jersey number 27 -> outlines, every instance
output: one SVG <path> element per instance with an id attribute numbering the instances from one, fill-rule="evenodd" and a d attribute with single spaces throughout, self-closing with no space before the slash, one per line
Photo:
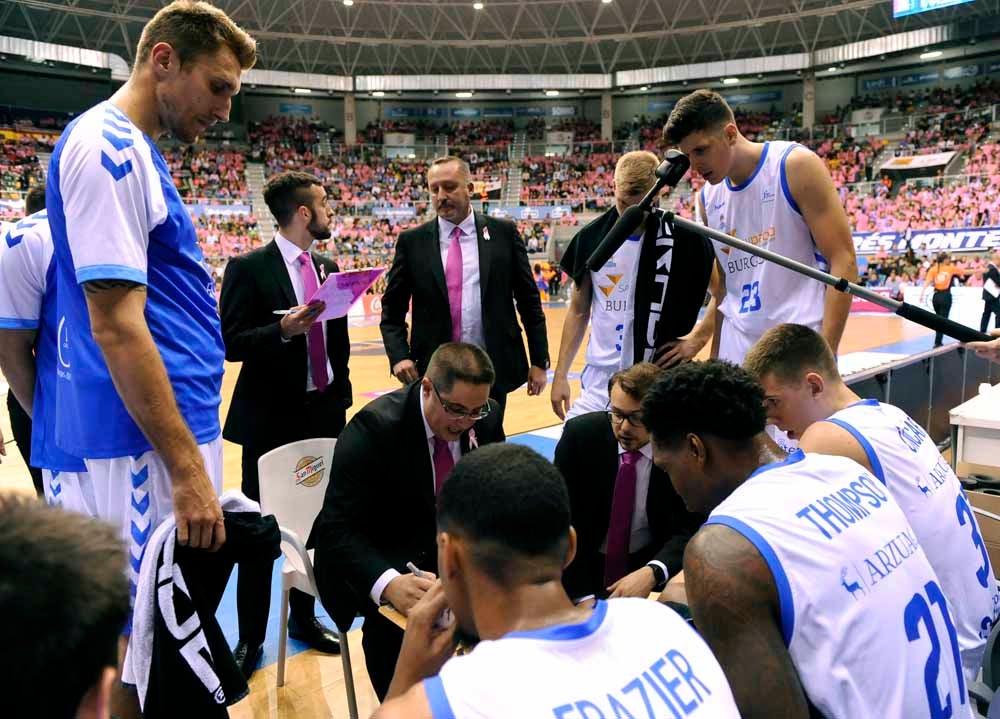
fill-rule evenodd
<path id="1" fill-rule="evenodd" d="M 965 682 L 958 645 L 957 636 L 944 596 L 936 582 L 930 581 L 924 587 L 926 598 L 920 593 L 914 594 L 904 610 L 904 626 L 907 639 L 911 642 L 917 641 L 921 636 L 920 624 L 924 625 L 926 636 L 931 645 L 931 651 L 924 668 L 924 681 L 927 694 L 929 714 L 930 719 L 948 719 L 954 712 L 951 692 L 946 694 L 943 704 L 938 691 L 938 676 L 943 653 L 947 656 L 950 652 L 959 684 L 957 702 L 963 706 L 966 702 Z M 945 626 L 948 643 L 943 650 L 930 605 L 936 605 Z"/>

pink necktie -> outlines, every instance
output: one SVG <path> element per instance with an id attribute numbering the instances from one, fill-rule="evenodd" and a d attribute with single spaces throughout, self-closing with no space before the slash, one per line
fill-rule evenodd
<path id="1" fill-rule="evenodd" d="M 460 241 L 462 230 L 456 226 L 451 233 L 451 242 L 448 249 L 446 269 L 445 273 L 446 279 L 452 324 L 452 340 L 456 342 L 461 341 L 462 297 L 463 269 L 462 252 Z"/>
<path id="2" fill-rule="evenodd" d="M 435 496 L 438 495 L 444 483 L 447 479 L 454 466 L 454 459 L 448 442 L 435 436 L 434 443 L 433 461 L 435 476 Z"/>
<path id="3" fill-rule="evenodd" d="M 627 570 L 632 517 L 635 503 L 637 472 L 636 465 L 641 454 L 639 451 L 627 451 L 621 455 L 620 465 L 614 489 L 607 539 L 604 579 L 606 588 L 625 575 Z"/>
<path id="4" fill-rule="evenodd" d="M 323 333 L 322 322 L 317 321 L 312 324 L 307 335 L 307 344 L 311 376 L 317 390 L 324 391 L 328 385 L 329 379 L 327 372 L 327 359 Z M 298 257 L 304 290 L 304 300 L 308 300 L 317 291 L 318 287 L 315 271 L 312 265 L 309 252 L 303 252 Z"/>

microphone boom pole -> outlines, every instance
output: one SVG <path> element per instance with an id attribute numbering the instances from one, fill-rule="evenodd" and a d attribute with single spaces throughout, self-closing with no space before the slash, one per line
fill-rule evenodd
<path id="1" fill-rule="evenodd" d="M 719 231 L 678 216 L 672 212 L 668 211 L 663 213 L 670 225 L 716 240 L 730 247 L 744 251 L 790 270 L 809 277 L 844 293 L 862 298 L 887 309 L 899 316 L 952 337 L 962 342 L 979 341 L 991 341 L 993 337 L 919 307 L 884 296 L 856 284 L 762 248 Z"/>

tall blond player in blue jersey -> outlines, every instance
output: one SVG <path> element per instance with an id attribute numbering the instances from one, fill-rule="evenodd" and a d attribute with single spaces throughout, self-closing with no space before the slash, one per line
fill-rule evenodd
<path id="1" fill-rule="evenodd" d="M 851 281 L 857 278 L 856 256 L 849 224 L 826 166 L 818 156 L 800 144 L 785 142 L 751 142 L 739 132 L 732 110 L 720 94 L 707 90 L 699 90 L 679 100 L 663 129 L 664 139 L 688 155 L 694 168 L 707 182 L 697 197 L 697 219 L 710 227 Z M 715 336 L 713 356 L 739 364 L 749 349 L 766 330 L 782 322 L 798 322 L 819 331 L 836 353 L 850 310 L 851 298 L 797 273 L 717 242 L 715 246 L 720 282 L 712 285 L 722 323 L 710 312 L 703 321 L 711 327 L 691 334 L 701 337 Z"/>
<path id="2" fill-rule="evenodd" d="M 155 141 L 167 133 L 188 144 L 215 123 L 228 121 L 232 97 L 240 91 L 241 73 L 256 61 L 256 43 L 222 11 L 203 1 L 177 0 L 158 11 L 142 31 L 130 78 L 110 99 L 90 109 L 68 126 L 54 149 L 47 179 L 47 205 L 56 258 L 59 363 L 56 414 L 56 441 L 61 450 L 84 459 L 94 488 L 98 516 L 119 525 L 129 547 L 130 577 L 134 593 L 146 543 L 160 520 L 171 513 L 176 517 L 179 543 L 198 548 L 217 548 L 225 542 L 223 519 L 217 495 L 222 479 L 219 409 L 224 350 L 213 282 L 197 244 L 195 229 Z"/>

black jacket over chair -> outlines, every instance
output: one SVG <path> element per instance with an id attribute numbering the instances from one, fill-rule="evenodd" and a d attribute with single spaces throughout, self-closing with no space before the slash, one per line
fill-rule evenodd
<path id="1" fill-rule="evenodd" d="M 297 304 L 285 262 L 276 243 L 272 241 L 263 247 L 228 261 L 220 306 L 227 361 L 243 363 L 223 430 L 223 438 L 241 445 L 258 443 L 270 438 L 277 439 L 275 446 L 313 434 L 303 434 L 299 426 L 306 393 L 308 368 L 306 334 L 298 335 L 284 343 L 280 334 L 280 316 L 273 314 L 274 310 L 291 308 Z M 352 390 L 348 366 L 350 351 L 347 317 L 326 321 L 327 354 L 333 374 L 331 383 L 322 394 L 323 401 L 340 413 L 352 404 Z M 311 256 L 321 283 L 327 275 L 338 272 L 338 266 L 331 260 L 312 251 Z"/>
<path id="2" fill-rule="evenodd" d="M 315 549 L 314 568 L 321 599 L 337 626 L 346 630 L 357 613 L 369 614 L 377 609 L 368 594 L 379 577 L 390 567 L 407 574 L 407 562 L 436 573 L 436 509 L 432 464 L 420 404 L 421 385 L 419 381 L 373 400 L 352 418 L 339 437 L 333 457 L 330 484 L 312 532 Z M 501 435 L 495 411 L 472 426 L 477 446 L 495 442 Z M 460 437 L 462 453 L 470 452 L 470 432 Z"/>
<path id="3" fill-rule="evenodd" d="M 485 349 L 496 369 L 495 391 L 506 395 L 526 382 L 529 368 L 520 327 L 515 316 L 515 303 L 526 335 L 532 365 L 547 369 L 549 356 L 545 322 L 539 295 L 529 264 L 525 245 L 512 222 L 475 213 L 475 221 L 478 240 L 481 306 Z M 405 359 L 413 359 L 421 376 L 425 373 L 430 356 L 439 345 L 452 341 L 452 327 L 448 294 L 441 257 L 438 221 L 434 219 L 400 234 L 382 302 L 381 332 L 391 367 Z M 412 299 L 412 330 L 408 335 L 405 317 Z"/>
<path id="4" fill-rule="evenodd" d="M 618 443 L 613 433 L 607 412 L 592 412 L 575 417 L 567 422 L 555 452 L 555 463 L 566 480 L 571 504 L 571 521 L 578 535 L 577 556 L 564 572 L 564 584 L 572 597 L 602 593 L 604 558 L 600 551 L 608 532 L 614 488 L 619 468 Z M 632 557 L 630 570 L 654 559 L 662 561 L 671 577 L 682 569 L 684 552 L 687 542 L 705 520 L 704 516 L 688 512 L 682 500 L 673 487 L 667 474 L 654 465 L 651 470 L 646 506 L 650 531 L 652 538 L 649 546 Z"/>

